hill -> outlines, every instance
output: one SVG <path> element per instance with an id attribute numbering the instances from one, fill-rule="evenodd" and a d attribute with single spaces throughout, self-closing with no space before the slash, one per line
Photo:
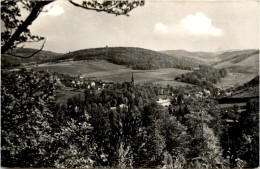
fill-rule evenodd
<path id="1" fill-rule="evenodd" d="M 1 55 L 1 58 L 2 68 L 5 68 L 19 66 L 22 64 L 27 63 L 27 64 L 31 62 L 41 63 L 50 62 L 57 59 L 58 58 L 60 58 L 63 54 L 43 50 L 41 51 L 35 55 L 29 58 L 20 58 L 5 54 Z M 36 52 L 37 50 L 38 49 L 24 48 L 17 48 L 12 50 L 11 54 L 17 55 L 25 57 L 30 55 Z"/>
<path id="2" fill-rule="evenodd" d="M 215 58 L 216 54 L 209 52 L 192 52 L 184 50 L 164 50 L 166 51 L 161 51 L 161 52 L 172 56 L 181 58 L 185 60 L 194 62 L 195 63 L 201 64 L 210 65 L 218 61 L 216 57 Z"/>
<path id="3" fill-rule="evenodd" d="M 248 73 L 257 73 L 259 70 L 259 50 L 242 50 L 238 51 L 225 52 L 216 56 L 220 61 L 214 64 L 214 67 L 217 68 L 227 68 L 231 71 L 235 72 Z"/>
<path id="4" fill-rule="evenodd" d="M 231 72 L 250 73 L 257 73 L 259 69 L 259 50 L 236 50 L 213 52 L 192 52 L 184 50 L 169 50 L 158 52 L 151 50 L 141 48 L 125 47 L 109 47 L 107 48 L 99 48 L 85 49 L 67 53 L 66 54 L 56 53 L 49 51 L 44 50 L 38 53 L 34 56 L 29 58 L 19 58 L 7 55 L 2 55 L 1 62 L 2 60 L 2 68 L 5 68 L 17 66 L 34 62 L 38 64 L 42 63 L 53 62 L 58 62 L 62 61 L 66 59 L 70 59 L 75 61 L 80 60 L 106 60 L 115 64 L 127 66 L 134 69 L 148 70 L 152 69 L 167 68 L 175 68 L 188 70 L 192 70 L 200 65 L 211 65 L 217 68 L 228 68 Z M 12 51 L 13 54 L 24 56 L 28 56 L 38 50 L 35 49 L 25 48 L 17 48 Z"/>
<path id="5" fill-rule="evenodd" d="M 171 56 L 163 53 L 150 50 L 141 48 L 125 47 L 111 47 L 107 48 L 101 48 L 87 49 L 71 52 L 63 55 L 62 59 L 85 60 L 99 59 L 103 59 L 111 62 L 116 64 L 128 66 L 134 69 L 148 70 L 152 69 L 167 68 L 176 68 L 190 70 L 200 65 L 200 63 L 174 56 Z"/>
<path id="6" fill-rule="evenodd" d="M 84 60 L 106 60 L 115 64 L 127 66 L 136 69 L 146 70 L 164 68 L 176 68 L 180 69 L 191 70 L 194 68 L 199 66 L 202 62 L 195 61 L 191 59 L 183 58 L 175 56 L 171 56 L 163 53 L 150 50 L 146 49 L 129 47 L 110 47 L 108 48 L 96 48 L 80 50 L 63 54 L 61 54 L 43 50 L 34 56 L 29 58 L 19 58 L 7 55 L 3 55 L 2 60 L 2 68 L 18 66 L 25 63 L 27 64 L 31 62 L 36 62 L 37 64 L 41 63 L 54 62 L 60 62 L 61 60 L 70 59 L 75 61 Z M 35 49 L 23 48 L 19 48 L 12 51 L 12 55 L 13 54 L 24 56 L 28 56 L 37 50 Z"/>
<path id="7" fill-rule="evenodd" d="M 228 61 L 230 60 L 234 60 L 232 59 L 239 61 L 239 59 L 243 59 L 242 60 L 252 55 L 252 54 L 256 54 L 259 53 L 259 50 L 250 49 L 248 50 L 237 50 L 222 52 L 215 57 L 219 58 L 221 60 L 220 62 Z"/>

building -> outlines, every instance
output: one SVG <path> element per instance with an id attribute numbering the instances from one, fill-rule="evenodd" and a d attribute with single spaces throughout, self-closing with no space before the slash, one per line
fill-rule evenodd
<path id="1" fill-rule="evenodd" d="M 165 107 L 165 106 L 169 106 L 171 104 L 170 99 L 165 99 L 159 98 L 158 102 L 157 100 L 156 102 L 161 105 Z"/>
<path id="2" fill-rule="evenodd" d="M 134 86 L 134 76 L 132 71 L 132 77 L 131 82 Z"/>

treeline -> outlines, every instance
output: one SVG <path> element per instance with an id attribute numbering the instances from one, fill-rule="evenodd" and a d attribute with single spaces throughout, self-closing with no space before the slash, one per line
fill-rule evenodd
<path id="1" fill-rule="evenodd" d="M 181 76 L 176 78 L 175 80 L 192 84 L 196 85 L 203 86 L 213 87 L 213 84 L 215 84 L 219 82 L 221 78 L 223 78 L 227 75 L 227 71 L 224 69 L 214 69 L 213 67 L 207 66 L 199 66 L 199 67 L 194 70 L 194 71 L 190 73 L 184 74 Z"/>

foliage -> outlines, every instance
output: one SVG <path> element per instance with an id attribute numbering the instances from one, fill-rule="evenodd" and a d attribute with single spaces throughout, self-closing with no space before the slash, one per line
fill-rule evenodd
<path id="1" fill-rule="evenodd" d="M 221 117 L 225 120 L 228 118 L 229 120 L 233 120 L 233 123 L 225 124 L 224 122 L 224 130 L 222 136 L 221 134 L 221 139 L 222 145 L 224 149 L 223 156 L 229 158 L 231 167 L 255 167 L 259 165 L 259 150 L 258 152 L 259 146 L 259 122 L 258 124 L 259 118 L 259 100 L 253 99 L 247 103 L 246 111 L 239 113 L 237 107 L 234 107 L 232 116 L 232 112 L 228 111 L 229 117 L 225 116 Z"/>
<path id="2" fill-rule="evenodd" d="M 200 66 L 198 69 L 193 71 L 193 72 L 185 74 L 180 77 L 177 77 L 176 80 L 189 83 L 196 85 L 203 86 L 213 87 L 213 84 L 215 84 L 219 82 L 221 78 L 225 77 L 227 74 L 226 70 L 224 69 L 214 69 L 213 67 L 205 66 Z"/>
<path id="3" fill-rule="evenodd" d="M 13 73 L 2 72 L 1 99 L 2 110 L 1 115 L 2 124 L 1 131 L 1 153 L 2 157 L 1 161 L 3 166 L 10 167 L 55 167 L 64 166 L 71 167 L 91 165 L 91 163 L 88 159 L 89 151 L 89 145 L 85 143 L 88 141 L 88 131 L 92 130 L 87 121 L 83 122 L 79 122 L 65 116 L 67 110 L 55 105 L 55 89 L 58 87 L 56 83 L 51 80 L 51 74 L 46 72 L 38 72 L 23 70 L 22 71 Z M 79 152 L 76 157 L 70 155 L 70 152 Z"/>
<path id="4" fill-rule="evenodd" d="M 1 149 L 2 165 L 6 167 L 54 167 L 58 168 L 97 167 L 136 168 L 140 167 L 149 168 L 153 167 L 160 168 L 213 168 L 218 166 L 229 167 L 255 167 L 259 165 L 258 160 L 259 154 L 257 150 L 259 135 L 258 113 L 259 109 L 258 100 L 251 100 L 247 105 L 246 111 L 238 114 L 238 107 L 234 106 L 234 113 L 220 117 L 224 113 L 219 110 L 215 101 L 205 97 L 196 98 L 192 95 L 188 98 L 184 96 L 184 92 L 202 90 L 198 87 L 171 89 L 178 94 L 176 100 L 169 108 L 162 107 L 156 103 L 156 90 L 150 85 L 139 86 L 128 83 L 119 84 L 115 83 L 99 91 L 93 89 L 86 89 L 84 93 L 85 97 L 75 96 L 69 99 L 66 105 L 56 105 L 55 100 L 55 92 L 59 85 L 53 79 L 53 74 L 44 71 L 36 72 L 32 70 L 22 70 L 17 72 L 2 72 L 2 94 L 1 98 L 2 108 Z M 235 122 L 227 124 L 225 118 Z"/>
<path id="5" fill-rule="evenodd" d="M 3 0 L 5 1 L 1 1 L 1 20 L 3 21 L 5 29 L 1 32 L 1 45 L 2 47 L 6 44 L 8 43 L 14 33 L 15 30 L 22 25 L 23 25 L 23 21 L 21 18 L 21 9 L 18 4 L 19 4 L 19 1 L 15 1 Z M 24 28 L 23 32 L 16 37 L 15 41 L 11 44 L 10 49 L 15 48 L 20 44 L 25 42 L 34 41 L 38 41 L 43 39 L 43 37 L 31 35 L 30 31 L 27 27 L 25 28 Z M 32 1 L 28 2 L 24 1 L 21 1 L 28 10 L 32 10 L 32 8 L 36 6 L 37 2 Z M 43 9 L 39 8 L 39 12 Z"/>

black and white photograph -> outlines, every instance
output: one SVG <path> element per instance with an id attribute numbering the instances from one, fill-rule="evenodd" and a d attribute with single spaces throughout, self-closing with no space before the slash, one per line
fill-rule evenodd
<path id="1" fill-rule="evenodd" d="M 259 60 L 260 2 L 256 0 L 96 0 L 1 0 L 1 168 L 83 168 L 140 169 L 144 168 L 163 169 L 236 169 L 259 168 Z"/>

